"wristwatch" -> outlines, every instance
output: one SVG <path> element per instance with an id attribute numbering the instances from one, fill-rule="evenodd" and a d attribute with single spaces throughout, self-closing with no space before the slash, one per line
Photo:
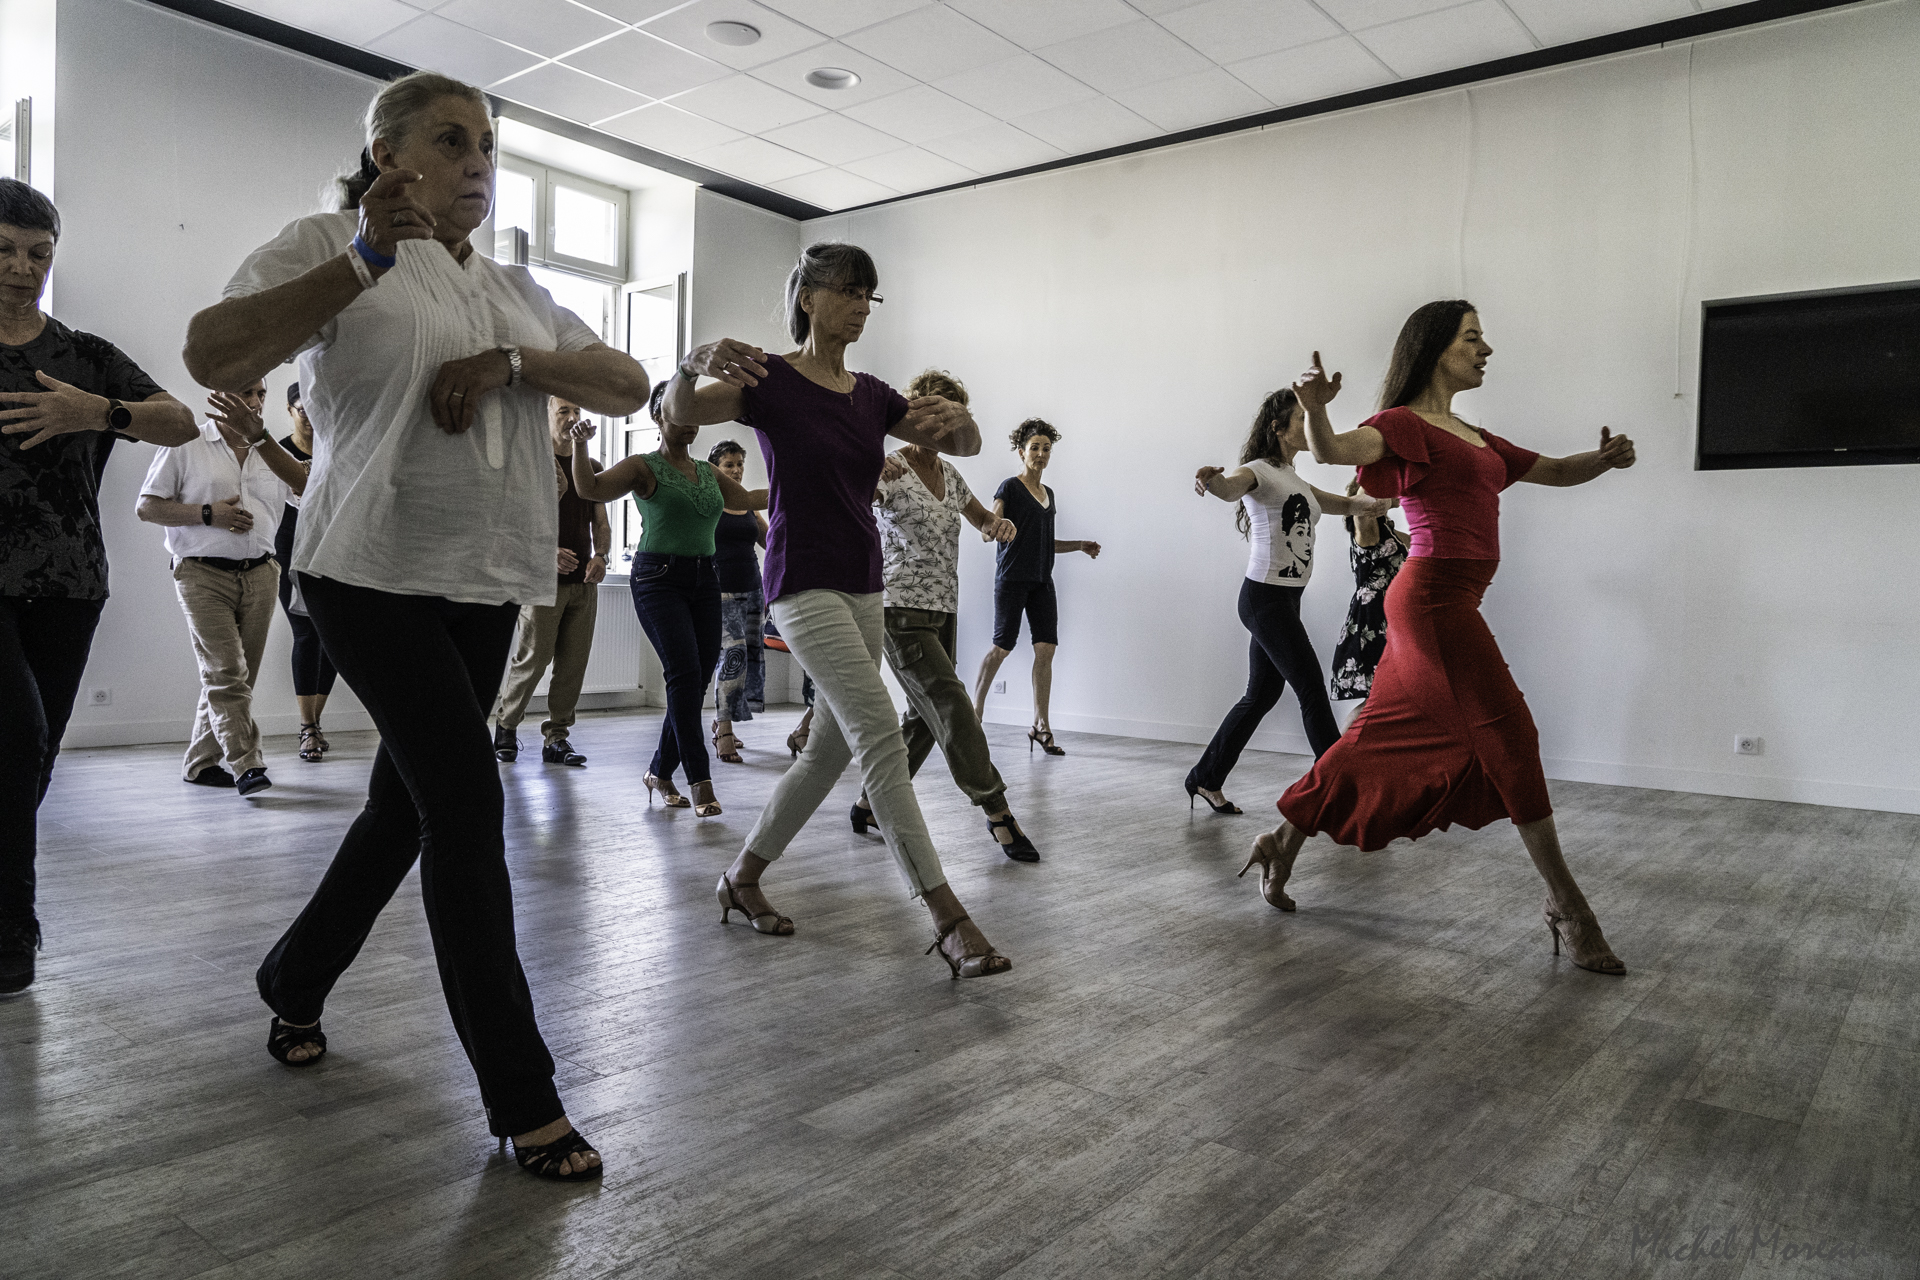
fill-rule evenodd
<path id="1" fill-rule="evenodd" d="M 107 430 L 125 432 L 131 427 L 132 417 L 130 409 L 118 399 L 108 398 L 108 406 L 105 416 Z"/>
<path id="2" fill-rule="evenodd" d="M 213 508 L 211 504 L 203 504 L 202 509 L 202 517 L 203 525 L 210 526 L 212 525 Z"/>
<path id="3" fill-rule="evenodd" d="M 511 387 L 519 384 L 522 380 L 522 359 L 519 348 L 514 345 L 507 345 L 503 344 L 498 349 L 507 356 L 510 366 L 510 372 L 507 386 Z"/>

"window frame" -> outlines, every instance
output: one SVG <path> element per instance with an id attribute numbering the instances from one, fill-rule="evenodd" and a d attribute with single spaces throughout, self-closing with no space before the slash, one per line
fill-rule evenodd
<path id="1" fill-rule="evenodd" d="M 530 178 L 534 183 L 533 218 L 535 226 L 529 229 L 527 265 L 537 265 L 620 286 L 628 284 L 630 217 L 630 192 L 562 169 L 549 166 L 503 151 L 496 155 L 495 168 Z M 557 253 L 553 247 L 556 232 L 554 214 L 557 189 L 564 187 L 603 201 L 617 208 L 616 263 L 608 264 Z M 490 210 L 489 233 L 497 255 L 499 229 L 495 224 L 497 210 Z"/>

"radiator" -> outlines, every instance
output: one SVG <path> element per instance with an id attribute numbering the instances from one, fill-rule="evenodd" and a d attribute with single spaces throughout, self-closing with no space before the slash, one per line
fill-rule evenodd
<path id="1" fill-rule="evenodd" d="M 595 632 L 582 690 L 583 694 L 629 692 L 644 687 L 643 653 L 650 655 L 650 649 L 635 615 L 628 586 L 623 582 L 617 584 L 603 583 L 599 586 Z M 536 696 L 545 697 L 552 675 L 550 667 L 536 688 Z"/>

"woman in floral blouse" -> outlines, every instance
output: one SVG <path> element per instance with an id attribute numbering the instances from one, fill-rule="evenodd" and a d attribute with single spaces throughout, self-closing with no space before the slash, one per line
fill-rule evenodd
<path id="1" fill-rule="evenodd" d="M 1351 540 L 1350 561 L 1357 585 L 1332 658 L 1331 698 L 1335 701 L 1365 699 L 1370 691 L 1375 670 L 1386 644 L 1386 591 L 1407 556 L 1408 535 L 1394 527 L 1389 517 L 1347 517 L 1346 524 Z M 1358 480 L 1350 482 L 1345 492 L 1351 497 L 1359 492 Z"/>

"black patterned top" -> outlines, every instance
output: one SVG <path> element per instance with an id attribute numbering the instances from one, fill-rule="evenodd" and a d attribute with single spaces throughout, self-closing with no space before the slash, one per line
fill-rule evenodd
<path id="1" fill-rule="evenodd" d="M 1331 697 L 1336 701 L 1366 698 L 1386 641 L 1385 594 L 1408 552 L 1395 535 L 1390 517 L 1380 517 L 1380 541 L 1372 547 L 1361 547 L 1355 541 L 1350 548 L 1350 560 L 1357 585 L 1332 658 Z M 1351 516 L 1346 522 L 1350 537 L 1355 529 Z"/>
<path id="2" fill-rule="evenodd" d="M 98 493 L 105 465 L 116 440 L 133 438 L 104 430 L 62 434 L 25 451 L 21 447 L 31 434 L 0 435 L 0 595 L 100 600 L 107 597 L 107 564 L 98 511 Z M 131 403 L 146 400 L 163 390 L 121 351 L 99 336 L 73 331 L 49 316 L 40 335 L 22 346 L 0 345 L 0 391 L 47 391 L 34 375 L 38 371 L 88 392 Z"/>

